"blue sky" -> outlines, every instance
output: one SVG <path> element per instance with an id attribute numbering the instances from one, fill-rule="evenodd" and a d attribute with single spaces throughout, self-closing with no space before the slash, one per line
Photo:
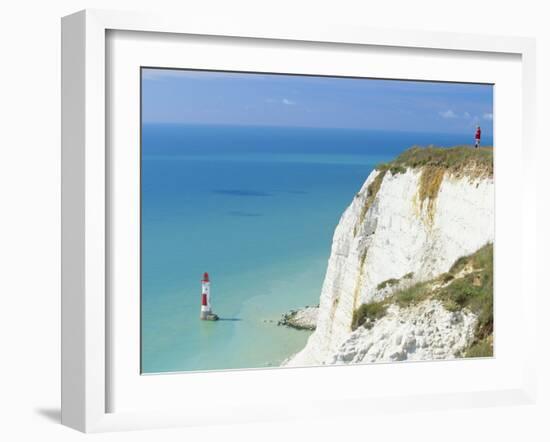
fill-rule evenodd
<path id="1" fill-rule="evenodd" d="M 480 124 L 485 134 L 492 135 L 493 117 L 493 89 L 490 85 L 321 77 L 155 69 L 142 69 L 142 114 L 144 123 L 169 123 L 288 126 L 367 129 L 451 133 L 471 133 L 476 124 Z"/>

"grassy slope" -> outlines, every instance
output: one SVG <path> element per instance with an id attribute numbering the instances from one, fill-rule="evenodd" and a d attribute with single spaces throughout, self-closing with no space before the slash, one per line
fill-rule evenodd
<path id="1" fill-rule="evenodd" d="M 395 303 L 402 307 L 406 307 L 430 299 L 440 300 L 449 311 L 456 311 L 467 308 L 479 317 L 474 340 L 461 356 L 468 357 L 475 357 L 492 356 L 493 352 L 493 244 L 488 244 L 471 255 L 458 259 L 448 271 L 432 280 L 416 284 L 406 289 L 400 291 L 381 301 L 361 305 L 353 314 L 352 330 L 362 325 L 370 329 L 376 320 L 384 316 L 389 305 Z"/>
<path id="2" fill-rule="evenodd" d="M 390 162 L 381 164 L 376 167 L 377 170 L 384 171 L 389 170 L 393 174 L 405 172 L 407 168 L 421 168 L 426 167 L 443 170 L 454 175 L 461 176 L 479 177 L 486 176 L 493 176 L 493 151 L 492 147 L 485 147 L 478 149 L 466 146 L 457 146 L 450 148 L 432 147 L 423 147 L 415 146 L 403 152 L 396 158 Z"/>

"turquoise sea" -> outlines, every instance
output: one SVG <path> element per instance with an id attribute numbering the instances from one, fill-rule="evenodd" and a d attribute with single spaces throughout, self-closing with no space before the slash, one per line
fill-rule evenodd
<path id="1" fill-rule="evenodd" d="M 329 256 L 333 232 L 342 213 L 375 165 L 392 158 L 410 146 L 434 144 L 445 146 L 471 143 L 471 134 L 461 135 L 370 131 L 366 130 L 228 126 L 195 126 L 145 123 L 142 127 L 142 219 L 141 365 L 143 373 L 250 368 L 275 366 L 304 346 L 309 333 L 275 325 L 281 315 L 291 309 L 317 304 Z M 217 322 L 199 321 L 202 273 L 210 273 L 213 311 L 221 317 Z M 492 144 L 492 139 L 485 139 L 483 144 Z"/>

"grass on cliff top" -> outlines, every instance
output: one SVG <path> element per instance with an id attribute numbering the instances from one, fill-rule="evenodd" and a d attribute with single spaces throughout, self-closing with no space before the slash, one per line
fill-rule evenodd
<path id="1" fill-rule="evenodd" d="M 403 152 L 391 162 L 379 164 L 376 168 L 380 173 L 376 178 L 382 181 L 387 171 L 393 175 L 404 173 L 410 168 L 421 170 L 418 192 L 419 201 L 422 205 L 427 201 L 426 211 L 427 221 L 431 224 L 435 215 L 436 201 L 445 173 L 455 177 L 468 177 L 472 179 L 489 177 L 493 177 L 493 147 L 486 147 L 475 149 L 470 146 L 459 146 L 448 148 L 430 146 L 426 147 L 415 146 Z M 373 202 L 365 206 L 367 210 Z M 380 181 L 378 188 L 382 185 Z"/>
<path id="2" fill-rule="evenodd" d="M 352 331 L 363 324 L 369 329 L 374 322 L 384 316 L 389 305 L 394 303 L 401 307 L 408 307 L 429 299 L 438 299 L 448 311 L 457 311 L 467 308 L 478 316 L 478 322 L 475 332 L 474 340 L 461 356 L 468 357 L 481 357 L 492 356 L 493 352 L 492 342 L 493 330 L 493 244 L 487 244 L 471 255 L 459 258 L 451 267 L 449 271 L 432 280 L 415 284 L 408 288 L 398 291 L 389 297 L 381 301 L 361 305 L 353 314 Z"/>
<path id="3" fill-rule="evenodd" d="M 413 146 L 400 154 L 397 158 L 388 163 L 379 164 L 376 169 L 382 171 L 389 171 L 394 175 L 398 173 L 404 173 L 407 168 L 420 168 L 427 167 L 437 170 L 445 171 L 457 176 L 484 177 L 493 176 L 493 147 L 486 147 L 475 149 L 470 146 L 459 146 L 448 148 L 436 147 L 432 146 L 428 147 Z"/>
<path id="4" fill-rule="evenodd" d="M 431 220 L 434 214 L 435 203 L 445 172 L 458 177 L 467 176 L 472 178 L 493 177 L 493 147 L 486 147 L 475 149 L 470 146 L 458 146 L 450 148 L 434 147 L 423 147 L 415 146 L 403 152 L 396 158 L 390 162 L 377 165 L 375 169 L 379 172 L 367 188 L 367 194 L 357 222 L 354 228 L 354 236 L 356 236 L 365 218 L 368 211 L 374 202 L 385 177 L 388 172 L 393 175 L 405 173 L 408 168 L 422 168 L 422 173 L 418 190 L 420 202 L 428 201 L 427 212 Z"/>

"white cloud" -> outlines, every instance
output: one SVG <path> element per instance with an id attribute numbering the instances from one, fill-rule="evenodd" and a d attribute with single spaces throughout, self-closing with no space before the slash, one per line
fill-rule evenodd
<path id="1" fill-rule="evenodd" d="M 445 111 L 439 112 L 439 115 L 444 118 L 450 119 L 453 118 L 457 118 L 457 116 L 455 112 L 452 110 L 450 109 Z"/>
<path id="2" fill-rule="evenodd" d="M 483 119 L 488 120 L 493 120 L 493 114 L 491 113 L 484 113 L 483 115 Z"/>
<path id="3" fill-rule="evenodd" d="M 274 103 L 288 105 L 294 105 L 297 103 L 287 98 L 278 99 L 270 98 L 269 98 L 265 100 L 268 103 Z"/>
<path id="4" fill-rule="evenodd" d="M 471 118 L 471 114 L 468 112 L 464 112 L 463 116 L 464 116 L 465 119 L 469 119 Z"/>

